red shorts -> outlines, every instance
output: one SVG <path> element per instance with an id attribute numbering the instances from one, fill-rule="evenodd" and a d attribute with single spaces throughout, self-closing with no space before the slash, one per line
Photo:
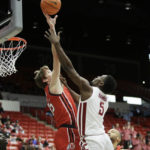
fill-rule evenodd
<path id="1" fill-rule="evenodd" d="M 81 149 L 79 145 L 80 140 L 78 130 L 73 128 L 70 128 L 62 127 L 60 128 L 59 128 L 55 134 L 54 142 L 55 144 L 56 150 L 79 150 Z"/>

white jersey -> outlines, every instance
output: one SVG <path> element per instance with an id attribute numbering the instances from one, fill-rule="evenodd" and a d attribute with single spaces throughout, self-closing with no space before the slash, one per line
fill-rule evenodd
<path id="1" fill-rule="evenodd" d="M 97 87 L 93 87 L 93 92 L 91 96 L 91 97 L 84 101 L 80 101 L 78 108 L 78 114 L 77 116 L 78 126 L 80 137 L 85 136 L 83 137 L 90 136 L 96 136 L 105 133 L 103 122 L 103 119 L 106 112 L 108 108 L 108 103 L 106 95 L 98 88 Z"/>
<path id="2" fill-rule="evenodd" d="M 80 143 L 81 149 L 86 150 L 114 150 L 111 140 L 105 132 L 103 123 L 103 119 L 106 112 L 108 108 L 108 101 L 106 96 L 99 88 L 95 87 L 93 87 L 93 92 L 91 96 L 91 97 L 84 101 L 80 101 L 78 108 L 78 113 L 77 117 L 79 134 L 80 134 Z"/>

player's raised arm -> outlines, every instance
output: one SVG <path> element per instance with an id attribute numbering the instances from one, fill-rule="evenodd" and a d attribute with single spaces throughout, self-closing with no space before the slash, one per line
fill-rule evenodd
<path id="1" fill-rule="evenodd" d="M 89 98 L 91 96 L 92 92 L 93 91 L 91 85 L 90 87 L 89 81 L 88 81 L 79 75 L 76 71 L 73 65 L 72 64 L 71 60 L 69 58 L 65 53 L 59 41 L 59 33 L 57 36 L 55 29 L 55 24 L 53 20 L 53 18 L 52 18 L 47 15 L 46 18 L 48 23 L 50 27 L 49 32 L 51 33 L 46 32 L 45 37 L 49 39 L 54 45 L 56 49 L 59 60 L 63 68 L 71 80 L 79 87 L 81 96 L 82 98 L 82 100 Z M 57 18 L 55 15 L 55 19 Z"/>
<path id="2" fill-rule="evenodd" d="M 49 87 L 51 93 L 55 94 L 59 94 L 62 93 L 63 89 L 61 85 L 61 82 L 59 76 L 60 78 L 60 71 L 61 69 L 59 60 L 54 46 L 52 43 L 52 48 L 53 62 L 53 69 L 52 73 L 51 80 Z"/>
<path id="3" fill-rule="evenodd" d="M 51 48 L 53 59 L 53 68 L 52 72 L 51 81 L 49 86 L 50 92 L 54 94 L 58 94 L 62 93 L 63 89 L 61 85 L 60 78 L 59 80 L 60 74 L 60 67 L 61 69 L 60 64 L 55 48 L 55 47 L 51 42 Z M 57 16 L 54 17 L 56 18 L 52 18 L 51 21 L 54 25 L 56 24 L 56 20 Z M 48 31 L 44 34 L 49 34 Z"/>

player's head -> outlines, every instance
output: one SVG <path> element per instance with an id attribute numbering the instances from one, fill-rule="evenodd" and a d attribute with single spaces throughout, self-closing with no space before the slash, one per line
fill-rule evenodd
<path id="1" fill-rule="evenodd" d="M 49 82 L 50 84 L 51 78 L 52 73 L 48 66 L 43 66 L 38 70 L 37 70 L 33 73 L 35 73 L 34 81 L 35 80 L 36 85 L 40 88 L 44 89 L 47 84 L 48 86 Z"/>
<path id="2" fill-rule="evenodd" d="M 91 82 L 93 86 L 97 86 L 98 87 L 106 94 L 110 94 L 116 89 L 117 85 L 117 83 L 115 79 L 110 75 L 101 75 L 103 76 L 99 76 L 93 79 L 93 81 Z"/>
<path id="3" fill-rule="evenodd" d="M 118 145 L 121 141 L 121 136 L 120 132 L 116 129 L 110 129 L 108 132 L 108 134 L 111 140 L 113 145 Z"/>

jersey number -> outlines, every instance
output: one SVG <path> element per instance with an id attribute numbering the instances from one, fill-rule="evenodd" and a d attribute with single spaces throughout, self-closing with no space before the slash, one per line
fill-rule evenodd
<path id="1" fill-rule="evenodd" d="M 100 107 L 99 114 L 102 116 L 104 112 L 104 102 L 100 102 Z"/>

